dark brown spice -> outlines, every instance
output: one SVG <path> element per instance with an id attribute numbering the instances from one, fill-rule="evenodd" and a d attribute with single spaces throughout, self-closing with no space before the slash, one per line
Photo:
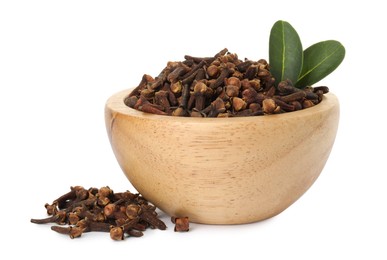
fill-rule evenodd
<path id="1" fill-rule="evenodd" d="M 295 92 L 291 94 L 285 96 L 281 96 L 281 100 L 284 102 L 290 102 L 294 101 L 301 100 L 306 97 L 306 93 L 303 91 L 298 91 L 296 92 Z"/>
<path id="2" fill-rule="evenodd" d="M 269 98 L 268 98 L 264 100 L 263 99 L 262 105 L 264 113 L 269 114 L 273 114 L 277 106 L 276 105 L 275 101 L 273 99 Z"/>
<path id="3" fill-rule="evenodd" d="M 214 65 L 212 65 L 207 68 L 207 72 L 208 76 L 212 78 L 216 78 L 219 74 L 220 71 L 218 66 Z"/>
<path id="4" fill-rule="evenodd" d="M 129 236 L 135 237 L 139 237 L 143 236 L 143 232 L 141 231 L 136 230 L 132 229 L 130 230 L 128 230 L 127 233 Z"/>
<path id="5" fill-rule="evenodd" d="M 238 71 L 242 72 L 242 73 L 246 72 L 246 70 L 254 63 L 250 60 L 246 60 L 246 61 L 239 63 L 237 66 Z"/>
<path id="6" fill-rule="evenodd" d="M 207 88 L 206 84 L 200 81 L 195 84 L 194 89 L 195 105 L 195 109 L 198 111 L 204 109 L 205 105 L 205 94 L 207 90 Z"/>
<path id="7" fill-rule="evenodd" d="M 181 107 L 184 109 L 187 109 L 189 97 L 190 97 L 190 88 L 189 84 L 185 84 L 183 85 L 182 98 L 180 106 Z"/>
<path id="8" fill-rule="evenodd" d="M 123 227 L 115 227 L 111 228 L 110 232 L 110 236 L 112 240 L 117 240 L 115 241 L 124 240 L 124 232 L 122 228 Z"/>
<path id="9" fill-rule="evenodd" d="M 140 83 L 128 96 L 124 101 L 127 106 L 141 111 L 160 115 L 202 117 L 225 117 L 254 116 L 266 114 L 275 114 L 295 111 L 313 106 L 322 101 L 324 94 L 329 92 L 328 88 L 324 86 L 312 88 L 299 89 L 294 87 L 291 81 L 285 80 L 275 85 L 275 80 L 270 71 L 270 67 L 266 60 L 262 59 L 257 61 L 247 60 L 239 60 L 237 55 L 231 53 L 225 48 L 212 57 L 194 57 L 186 54 L 184 62 L 168 62 L 166 66 L 155 79 L 145 73 Z M 214 107 L 213 102 L 220 100 L 224 103 Z M 255 102 L 256 104 L 253 110 L 248 106 Z M 53 208 L 48 206 L 47 211 L 52 212 Z M 266 105 L 262 104 L 266 98 L 273 101 L 265 101 Z M 67 203 L 61 201 L 60 206 Z M 68 196 L 73 196 L 71 192 Z"/>
<path id="10" fill-rule="evenodd" d="M 319 91 L 320 89 L 323 93 L 324 94 L 329 92 L 329 88 L 325 86 L 318 86 L 320 87 L 315 87 L 313 88 L 315 92 Z"/>
<path id="11" fill-rule="evenodd" d="M 99 189 L 91 188 L 87 190 L 80 186 L 71 187 L 71 191 L 58 198 L 51 204 L 46 204 L 45 206 L 50 217 L 42 219 L 31 219 L 31 222 L 36 224 L 55 223 L 62 225 L 68 224 L 70 226 L 52 226 L 51 229 L 57 233 L 69 235 L 72 238 L 80 237 L 84 232 L 109 232 L 112 240 L 123 240 L 126 233 L 130 236 L 139 237 L 143 235 L 142 231 L 149 227 L 164 230 L 166 229 L 166 224 L 157 217 L 156 208 L 152 205 L 139 194 L 134 194 L 128 191 L 120 193 L 115 193 L 107 186 Z"/>
<path id="12" fill-rule="evenodd" d="M 254 65 L 251 65 L 247 70 L 244 77 L 248 79 L 249 80 L 251 80 L 255 78 L 258 72 L 258 66 Z"/>
<path id="13" fill-rule="evenodd" d="M 187 217 L 176 217 L 172 216 L 171 218 L 171 222 L 175 224 L 174 232 L 188 232 L 189 230 L 189 218 Z"/>
<path id="14" fill-rule="evenodd" d="M 141 89 L 142 89 L 149 83 L 154 82 L 154 79 L 150 76 L 146 74 L 144 74 L 141 81 L 137 87 L 133 90 L 129 96 L 129 97 L 138 95 Z"/>
<path id="15" fill-rule="evenodd" d="M 140 107 L 139 108 L 144 112 L 155 114 L 162 115 L 166 115 L 168 114 L 163 111 L 153 106 L 151 105 L 153 104 L 147 103 L 145 104 Z"/>
<path id="16" fill-rule="evenodd" d="M 37 224 L 45 224 L 50 223 L 65 224 L 66 222 L 66 212 L 61 210 L 56 212 L 55 215 L 42 219 L 31 219 L 31 222 Z"/>
<path id="17" fill-rule="evenodd" d="M 84 230 L 82 228 L 76 227 L 69 227 L 55 226 L 51 226 L 51 230 L 52 230 L 58 233 L 63 234 L 69 235 L 71 239 L 81 236 Z"/>
<path id="18" fill-rule="evenodd" d="M 166 228 L 166 226 L 164 222 L 163 222 L 159 219 L 153 214 L 151 213 L 155 211 L 153 211 L 146 209 L 147 210 L 143 210 L 141 214 L 139 215 L 140 219 L 144 220 L 146 222 L 154 227 L 159 229 L 161 230 L 165 230 Z"/>

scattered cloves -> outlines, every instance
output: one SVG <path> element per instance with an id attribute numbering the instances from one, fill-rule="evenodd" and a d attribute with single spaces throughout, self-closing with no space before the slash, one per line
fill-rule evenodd
<path id="1" fill-rule="evenodd" d="M 157 217 L 156 208 L 147 201 L 139 194 L 133 194 L 128 191 L 121 193 L 115 193 L 107 186 L 99 189 L 93 188 L 86 190 L 80 186 L 71 187 L 71 191 L 60 197 L 51 204 L 46 204 L 47 213 L 52 216 L 42 219 L 31 219 L 31 222 L 37 224 L 56 223 L 60 225 L 68 224 L 70 226 L 52 226 L 51 229 L 57 233 L 69 235 L 72 238 L 80 237 L 84 232 L 109 232 L 112 240 L 123 240 L 126 233 L 130 236 L 139 237 L 143 235 L 143 231 L 150 227 L 162 230 L 166 229 L 166 224 Z"/>

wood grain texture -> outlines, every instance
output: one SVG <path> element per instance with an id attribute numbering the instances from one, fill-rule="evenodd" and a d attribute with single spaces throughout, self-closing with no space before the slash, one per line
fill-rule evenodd
<path id="1" fill-rule="evenodd" d="M 238 224 L 259 221 L 277 215 L 288 207 L 307 191 L 320 174 L 328 158 L 336 136 L 339 118 L 339 102 L 335 95 L 328 93 L 319 105 L 300 111 L 277 115 L 237 118 L 185 118 L 148 114 L 127 107 L 123 101 L 131 90 L 125 90 L 112 96 L 106 103 L 105 112 L 106 127 L 113 150 L 118 162 L 126 176 L 136 189 L 147 199 L 169 215 L 188 216 L 192 222 L 212 224 Z"/>

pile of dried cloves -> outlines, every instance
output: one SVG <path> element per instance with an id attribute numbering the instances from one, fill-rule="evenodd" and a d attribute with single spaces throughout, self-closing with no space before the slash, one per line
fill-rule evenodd
<path id="1" fill-rule="evenodd" d="M 167 229 L 165 223 L 157 217 L 156 207 L 150 204 L 139 194 L 134 194 L 128 191 L 119 193 L 116 193 L 108 187 L 84 189 L 82 186 L 75 186 L 67 193 L 54 200 L 52 204 L 46 204 L 45 207 L 50 217 L 43 219 L 31 219 L 31 222 L 36 224 L 53 223 L 59 224 L 60 226 L 51 226 L 51 229 L 59 233 L 68 235 L 72 238 L 80 237 L 83 233 L 95 231 L 108 232 L 113 240 L 123 240 L 125 236 L 142 237 L 143 233 L 148 227 L 163 230 Z M 62 226 L 66 224 L 70 226 Z"/>
<path id="2" fill-rule="evenodd" d="M 283 81 L 276 84 L 275 79 L 270 72 L 270 67 L 266 60 L 262 59 L 255 61 L 247 60 L 239 60 L 236 54 L 229 53 L 227 49 L 223 49 L 213 57 L 193 57 L 186 54 L 184 62 L 169 62 L 159 75 L 155 78 L 145 74 L 140 83 L 128 96 L 124 101 L 127 106 L 145 112 L 162 115 L 202 117 L 226 117 L 253 116 L 289 112 L 311 107 L 321 102 L 323 95 L 330 90 L 326 87 L 307 87 L 303 89 L 295 88 L 289 80 Z"/>

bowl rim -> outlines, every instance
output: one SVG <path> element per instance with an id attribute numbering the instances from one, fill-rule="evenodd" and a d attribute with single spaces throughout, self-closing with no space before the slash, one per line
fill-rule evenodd
<path id="1" fill-rule="evenodd" d="M 189 117 L 180 117 L 165 115 L 160 115 L 143 112 L 127 106 L 124 102 L 124 100 L 131 92 L 135 88 L 130 88 L 118 92 L 112 95 L 106 102 L 105 109 L 109 109 L 117 113 L 132 117 L 151 120 L 163 120 L 177 122 L 193 122 L 197 123 L 201 122 L 205 123 L 214 122 L 247 122 L 251 121 L 255 122 L 260 120 L 264 121 L 278 119 L 287 119 L 296 118 L 313 115 L 331 110 L 334 107 L 339 105 L 339 101 L 336 95 L 331 92 L 324 94 L 322 101 L 318 104 L 309 108 L 296 111 L 278 114 L 254 116 L 238 117 L 211 118 Z"/>

